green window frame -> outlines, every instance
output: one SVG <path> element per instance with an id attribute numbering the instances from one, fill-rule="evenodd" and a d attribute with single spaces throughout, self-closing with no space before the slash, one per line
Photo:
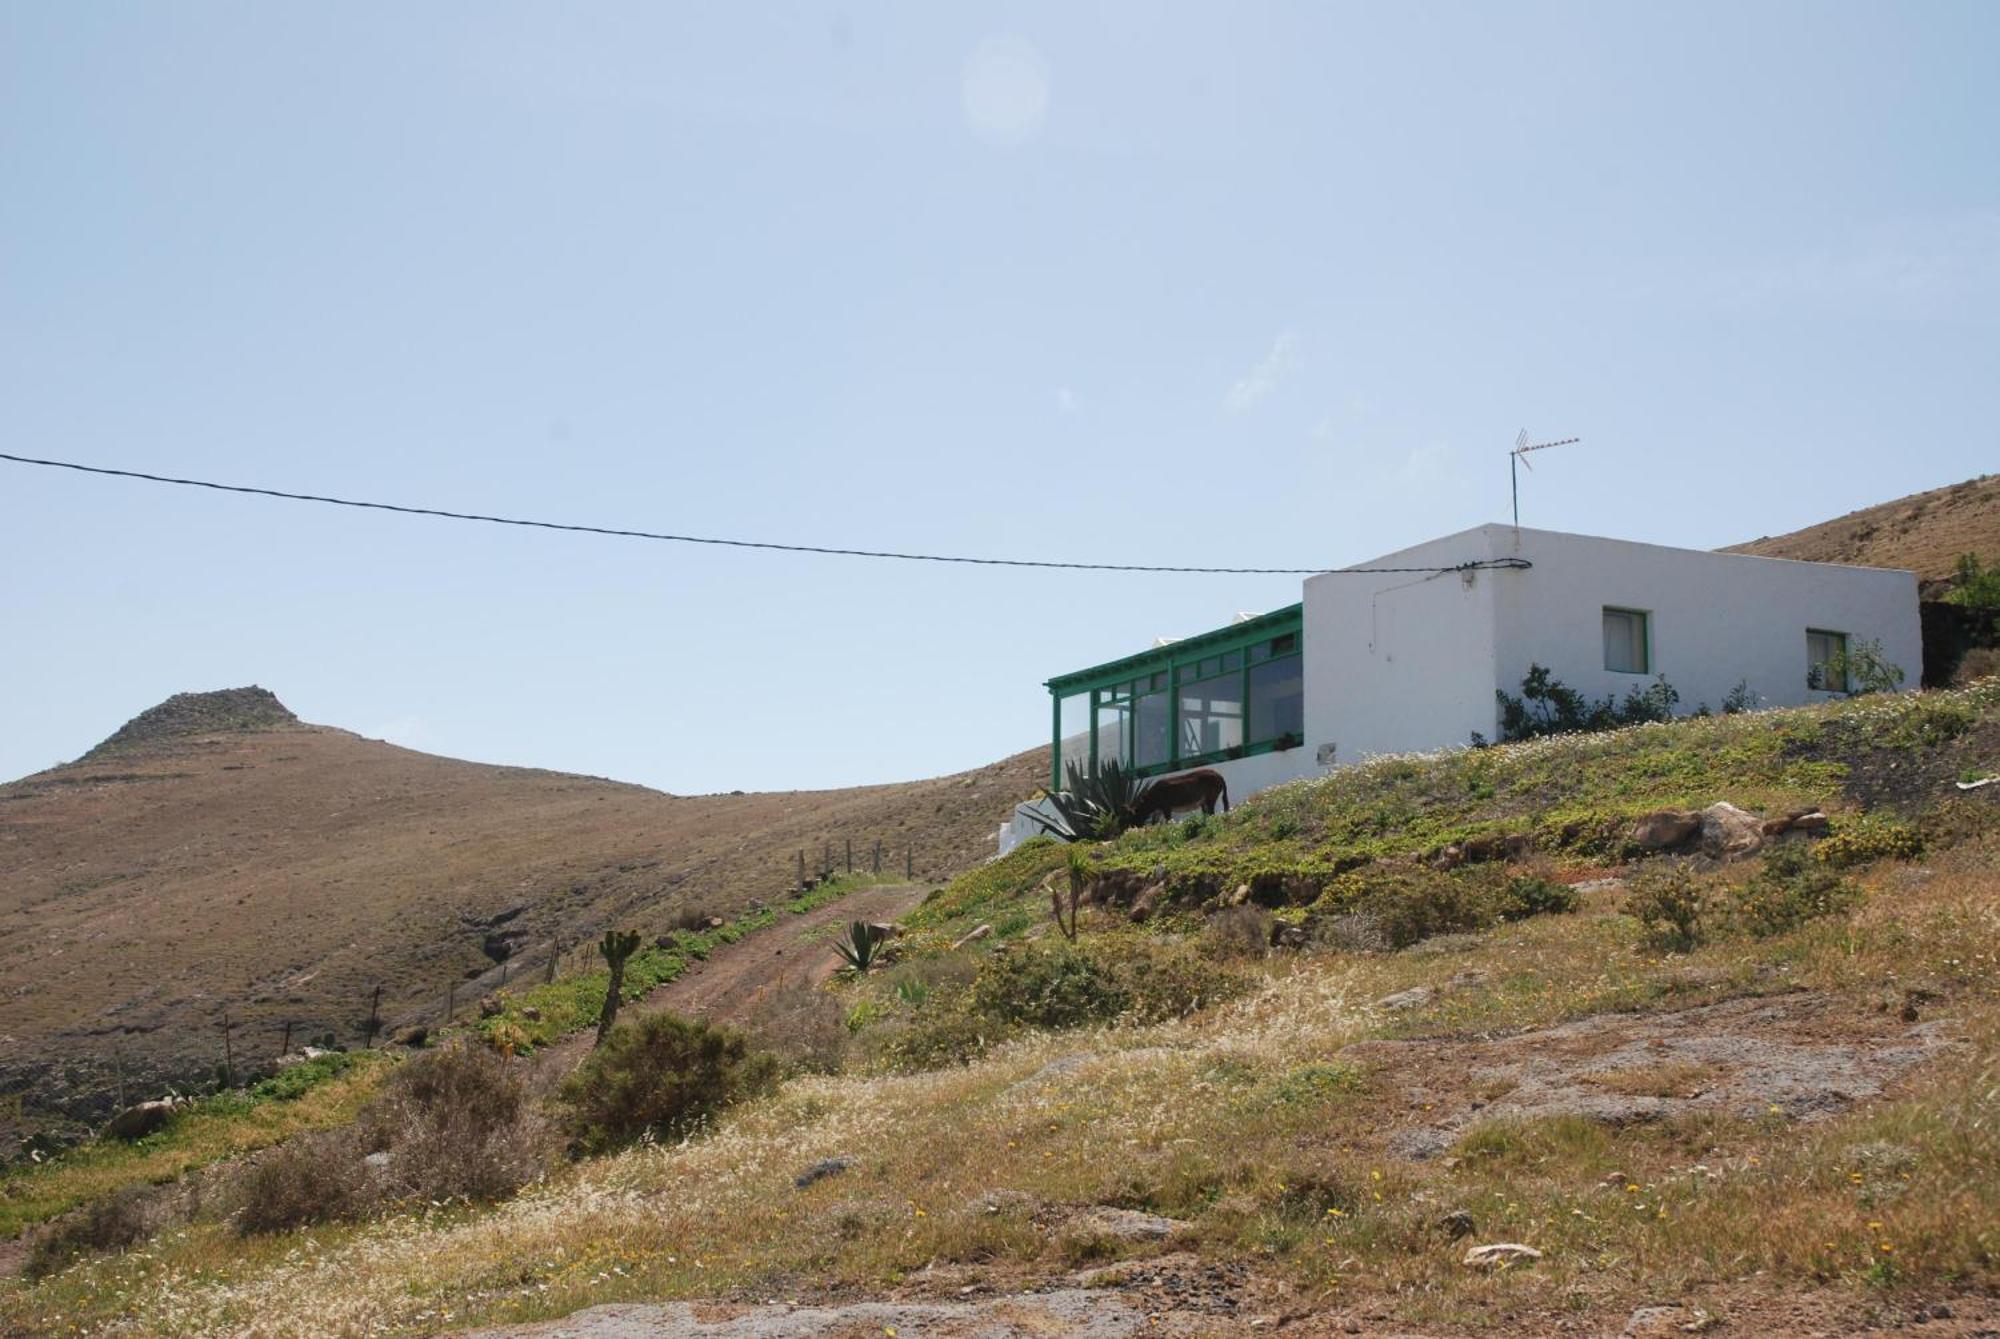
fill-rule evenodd
<path id="1" fill-rule="evenodd" d="M 1110 742 L 1107 726 L 1115 721 L 1117 762 L 1146 777 L 1225 760 L 1298 747 L 1303 743 L 1303 605 L 1295 605 L 1141 654 L 1051 679 L 1046 683 L 1052 700 L 1051 788 L 1062 786 L 1063 702 L 1082 698 L 1088 719 L 1083 723 L 1089 738 L 1089 766 L 1094 773 L 1106 760 L 1099 745 Z M 1198 720 L 1214 735 L 1224 734 L 1233 720 L 1236 743 L 1201 750 L 1189 728 Z M 1220 710 L 1189 711 L 1185 689 L 1208 686 L 1200 701 L 1219 704 Z M 1267 668 L 1287 662 L 1297 665 L 1297 678 Z M 1227 692 L 1233 677 L 1235 697 L 1231 704 Z M 1263 724 L 1262 736 L 1252 733 L 1253 724 Z"/>

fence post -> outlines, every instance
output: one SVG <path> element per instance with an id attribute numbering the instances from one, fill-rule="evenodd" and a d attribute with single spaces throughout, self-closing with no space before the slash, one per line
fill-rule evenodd
<path id="1" fill-rule="evenodd" d="M 878 839 L 874 842 L 873 853 L 872 871 L 875 875 L 879 875 L 881 871 L 882 851 L 882 842 Z"/>
<path id="2" fill-rule="evenodd" d="M 456 981 L 448 983 L 446 1022 L 452 1021 L 455 1016 L 455 997 Z"/>
<path id="3" fill-rule="evenodd" d="M 379 983 L 374 987 L 369 1016 L 366 1025 L 366 1040 L 368 1049 L 373 1049 L 379 1030 L 379 1005 L 382 989 Z"/>
<path id="4" fill-rule="evenodd" d="M 821 867 L 822 877 L 830 876 L 833 866 L 831 858 L 830 840 L 823 842 L 823 849 Z"/>
<path id="5" fill-rule="evenodd" d="M 913 879 L 913 847 L 906 846 L 906 879 Z"/>
<path id="6" fill-rule="evenodd" d="M 845 840 L 845 858 L 846 872 L 851 875 L 853 872 L 853 858 L 852 843 L 851 836 Z"/>
<path id="7" fill-rule="evenodd" d="M 806 883 L 805 862 L 805 854 L 802 848 L 797 853 L 797 860 L 798 872 L 797 885 L 800 889 L 804 889 Z"/>
<path id="8" fill-rule="evenodd" d="M 230 1023 L 225 1009 L 221 1017 L 221 1028 L 225 1053 L 224 1076 L 224 1086 L 233 1086 L 234 1078 Z"/>
<path id="9" fill-rule="evenodd" d="M 290 1051 L 290 1040 L 293 1024 L 289 1019 L 283 1026 L 283 1038 L 281 1045 L 280 1056 L 288 1055 Z"/>

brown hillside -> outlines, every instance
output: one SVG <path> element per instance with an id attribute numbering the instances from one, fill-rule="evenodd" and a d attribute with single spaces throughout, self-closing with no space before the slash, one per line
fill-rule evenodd
<path id="1" fill-rule="evenodd" d="M 1784 535 L 1762 538 L 1726 548 L 1724 552 L 1912 570 L 1927 585 L 1950 578 L 1959 555 L 1972 551 L 1989 563 L 2000 561 L 2000 475 L 1984 475 L 1965 482 L 1897 499 Z"/>
<path id="2" fill-rule="evenodd" d="M 274 1055 L 288 1020 L 299 1037 L 330 1029 L 354 1041 L 379 982 L 385 1020 L 437 1014 L 453 981 L 463 1003 L 500 981 L 494 954 L 512 954 L 507 971 L 540 975 L 556 935 L 572 944 L 613 923 L 658 931 L 683 908 L 728 915 L 793 883 L 796 851 L 853 841 L 858 866 L 881 839 L 897 872 L 911 846 L 918 878 L 940 879 L 989 855 L 996 825 L 1042 779 L 1040 750 L 954 777 L 834 791 L 680 797 L 596 778 L 451 760 L 299 722 L 266 691 L 180 695 L 136 719 L 84 759 L 0 787 L 0 982 L 5 982 L 6 1022 L 0 1025 L 0 1093 L 22 1095 L 29 1119 L 55 1104 L 77 1115 L 98 1115 L 114 1098 L 119 1065 L 133 1093 L 206 1073 L 221 1057 L 220 1019 L 227 1010 L 237 1061 Z"/>

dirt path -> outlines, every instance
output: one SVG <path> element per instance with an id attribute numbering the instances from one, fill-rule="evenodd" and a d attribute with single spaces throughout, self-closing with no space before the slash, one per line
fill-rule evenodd
<path id="1" fill-rule="evenodd" d="M 782 912 L 777 923 L 716 951 L 679 978 L 620 1010 L 621 1019 L 632 1019 L 665 1009 L 719 1023 L 744 1024 L 751 1021 L 760 1002 L 779 989 L 803 981 L 814 985 L 829 978 L 841 964 L 830 942 L 851 921 L 890 922 L 917 906 L 929 889 L 925 884 L 897 884 L 863 888 L 800 916 Z M 594 1036 L 585 1030 L 539 1053 L 537 1067 L 544 1074 L 564 1075 L 590 1051 Z"/>

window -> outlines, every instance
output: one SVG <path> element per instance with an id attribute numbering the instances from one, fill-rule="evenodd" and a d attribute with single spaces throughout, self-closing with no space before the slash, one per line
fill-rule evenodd
<path id="1" fill-rule="evenodd" d="M 1303 736 L 1303 702 L 1302 659 L 1295 654 L 1278 659 L 1268 659 L 1252 666 L 1248 675 L 1250 711 L 1249 738 L 1260 743 L 1290 736 L 1296 739 Z"/>
<path id="2" fill-rule="evenodd" d="M 1606 670 L 1623 673 L 1645 674 L 1650 672 L 1649 614 L 1641 611 L 1606 607 L 1602 610 L 1603 620 L 1604 664 Z"/>
<path id="3" fill-rule="evenodd" d="M 1808 666 L 1807 684 L 1810 689 L 1840 692 L 1848 691 L 1845 669 L 1847 650 L 1847 638 L 1845 633 L 1831 631 L 1808 629 L 1806 634 Z"/>
<path id="4" fill-rule="evenodd" d="M 1169 746 L 1171 737 L 1170 700 L 1165 688 L 1165 673 L 1159 673 L 1142 682 L 1147 689 L 1137 698 L 1134 721 L 1134 756 L 1131 761 L 1134 766 L 1144 768 L 1166 763 L 1169 759 Z"/>
<path id="5" fill-rule="evenodd" d="M 1239 672 L 1227 672 L 1215 677 L 1182 684 L 1180 692 L 1180 715 L 1181 725 L 1180 754 L 1184 757 L 1212 753 L 1243 745 L 1243 678 Z"/>

